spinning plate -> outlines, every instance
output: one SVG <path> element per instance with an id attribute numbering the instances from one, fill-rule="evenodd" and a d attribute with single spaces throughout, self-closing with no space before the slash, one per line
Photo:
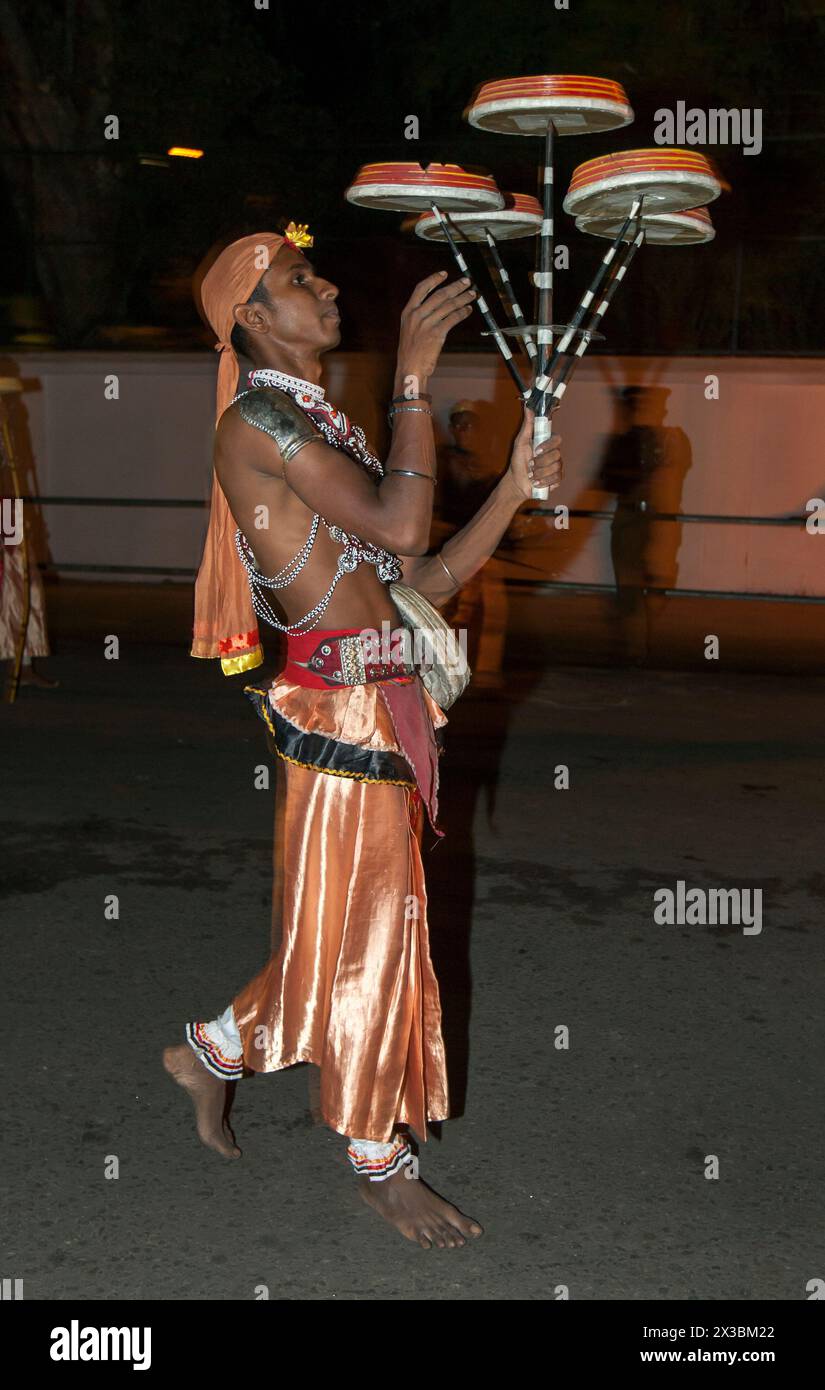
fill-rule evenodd
<path id="1" fill-rule="evenodd" d="M 477 209 L 473 211 L 450 213 L 450 221 L 465 240 L 485 242 L 488 229 L 498 241 L 537 235 L 541 227 L 542 217 L 541 205 L 534 196 L 519 194 L 505 194 L 503 208 L 496 210 L 482 211 Z M 426 240 L 446 241 L 443 228 L 433 213 L 427 212 L 421 215 L 414 224 L 416 235 Z"/>
<path id="2" fill-rule="evenodd" d="M 697 244 L 714 240 L 715 232 L 710 216 L 703 207 L 677 212 L 658 213 L 641 217 L 647 243 L 669 245 Z M 624 220 L 622 216 L 602 217 L 594 214 L 589 216 L 576 218 L 576 226 L 581 231 L 613 240 L 618 234 Z M 632 225 L 625 234 L 624 241 L 632 240 L 637 232 Z"/>
<path id="3" fill-rule="evenodd" d="M 584 162 L 575 169 L 563 206 L 565 211 L 577 217 L 623 217 L 628 214 L 633 199 L 644 193 L 644 212 L 673 212 L 697 208 L 715 199 L 722 190 L 722 182 L 711 161 L 701 154 L 672 148 L 658 148 L 620 152 Z"/>
<path id="4" fill-rule="evenodd" d="M 470 124 L 487 131 L 528 136 L 544 136 L 550 120 L 559 136 L 600 132 L 629 124 L 635 116 L 622 86 L 612 80 L 573 75 L 546 75 L 496 80 L 483 83 L 465 114 Z"/>
<path id="5" fill-rule="evenodd" d="M 362 166 L 345 194 L 347 201 L 359 206 L 391 211 L 428 211 L 435 202 L 442 211 L 465 211 L 475 209 L 500 209 L 505 201 L 492 176 L 468 171 L 457 165 L 431 164 L 425 168 L 415 163 L 376 163 Z"/>

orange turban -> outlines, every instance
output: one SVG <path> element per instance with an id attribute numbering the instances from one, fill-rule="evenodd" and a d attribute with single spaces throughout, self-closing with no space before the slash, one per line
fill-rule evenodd
<path id="1" fill-rule="evenodd" d="M 246 573 L 234 547 L 235 522 L 213 469 L 210 515 L 203 555 L 196 582 L 192 657 L 220 658 L 224 674 L 230 675 L 261 665 L 263 656 Z M 287 238 L 268 232 L 240 238 L 222 251 L 202 280 L 199 296 L 206 316 L 217 337 L 216 350 L 220 352 L 217 386 L 216 424 L 236 393 L 239 375 L 238 359 L 229 341 L 235 324 L 233 309 L 246 302 Z"/>

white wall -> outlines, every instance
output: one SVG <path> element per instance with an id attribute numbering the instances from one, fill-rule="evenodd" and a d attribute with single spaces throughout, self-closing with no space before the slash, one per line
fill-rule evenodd
<path id="1" fill-rule="evenodd" d="M 682 512 L 773 515 L 801 512 L 808 498 L 824 495 L 825 375 L 821 359 L 584 359 L 557 418 L 567 470 L 564 490 L 551 498 L 580 506 L 605 506 L 604 496 L 589 489 L 603 441 L 614 421 L 608 372 L 613 383 L 654 383 L 671 391 L 665 423 L 682 427 L 690 439 L 694 461 L 684 483 Z M 25 353 L 3 363 L 4 374 L 16 367 L 27 384 L 22 420 L 29 433 L 38 489 L 44 495 L 188 498 L 208 496 L 216 357 L 209 353 Z M 682 531 L 678 587 L 825 596 L 825 537 L 807 535 L 803 529 L 686 524 Z M 49 554 L 57 564 L 104 564 L 197 567 L 206 520 L 205 511 L 46 506 L 43 510 Z M 441 435 L 445 436 L 449 409 L 460 397 L 478 401 L 503 463 L 519 411 L 512 385 L 495 360 L 483 355 L 444 355 L 431 388 Z M 510 572 L 580 582 L 611 583 L 608 524 L 585 522 L 577 533 L 549 532 L 547 545 L 529 555 L 530 570 L 515 565 Z M 383 413 L 390 362 L 369 355 L 341 353 L 328 361 L 327 394 L 363 425 L 372 441 L 384 438 Z M 720 377 L 720 400 L 706 400 L 703 383 L 710 372 Z M 104 378 L 114 372 L 119 378 L 119 400 L 104 399 Z"/>

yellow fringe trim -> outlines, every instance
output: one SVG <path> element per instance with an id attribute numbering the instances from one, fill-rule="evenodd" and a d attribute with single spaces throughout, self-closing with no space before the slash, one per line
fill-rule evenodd
<path id="1" fill-rule="evenodd" d="M 263 647 L 259 644 L 253 651 L 236 657 L 221 658 L 221 667 L 224 675 L 228 676 L 241 673 L 261 665 L 264 660 Z"/>

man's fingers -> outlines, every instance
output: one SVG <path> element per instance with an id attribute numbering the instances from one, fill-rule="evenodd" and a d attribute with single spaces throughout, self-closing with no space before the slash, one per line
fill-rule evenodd
<path id="1" fill-rule="evenodd" d="M 432 293 L 423 305 L 419 307 L 420 322 L 429 324 L 432 320 L 436 319 L 449 310 L 457 302 L 465 302 L 476 295 L 476 291 L 470 286 L 466 280 L 460 280 L 444 286 Z"/>
<path id="2" fill-rule="evenodd" d="M 449 331 L 472 313 L 472 305 L 467 306 L 461 306 L 451 311 L 442 318 L 430 320 L 429 324 L 433 333 L 438 335 L 442 343 Z"/>
<path id="3" fill-rule="evenodd" d="M 417 285 L 408 303 L 407 308 L 418 308 L 426 301 L 427 309 L 432 304 L 438 304 L 446 300 L 466 291 L 470 284 L 469 277 L 464 277 L 444 285 L 444 279 L 448 272 L 442 271 L 428 277 Z"/>
<path id="4" fill-rule="evenodd" d="M 443 283 L 448 271 L 439 271 L 421 281 L 414 289 L 407 304 L 407 308 L 415 308 L 423 302 L 435 287 Z"/>
<path id="5" fill-rule="evenodd" d="M 452 295 L 449 299 L 439 299 L 438 303 L 434 303 L 436 296 L 424 306 L 421 321 L 429 326 L 442 321 L 458 310 L 467 306 L 471 307 L 477 296 L 475 290 L 459 286 L 460 293 Z M 430 302 L 434 304 L 430 310 Z"/>
<path id="6" fill-rule="evenodd" d="M 445 319 L 441 320 L 441 327 L 447 331 L 458 323 L 472 314 L 473 309 L 472 305 L 459 307 L 448 315 Z"/>
<path id="7" fill-rule="evenodd" d="M 545 453 L 551 450 L 560 450 L 561 447 L 562 437 L 558 435 L 552 434 L 544 441 L 537 446 L 534 451 L 534 454 Z"/>
<path id="8" fill-rule="evenodd" d="M 528 468 L 528 476 L 533 483 L 540 485 L 549 485 L 554 488 L 560 485 L 563 475 L 563 467 L 560 461 L 549 464 L 538 461 L 534 461 Z"/>

